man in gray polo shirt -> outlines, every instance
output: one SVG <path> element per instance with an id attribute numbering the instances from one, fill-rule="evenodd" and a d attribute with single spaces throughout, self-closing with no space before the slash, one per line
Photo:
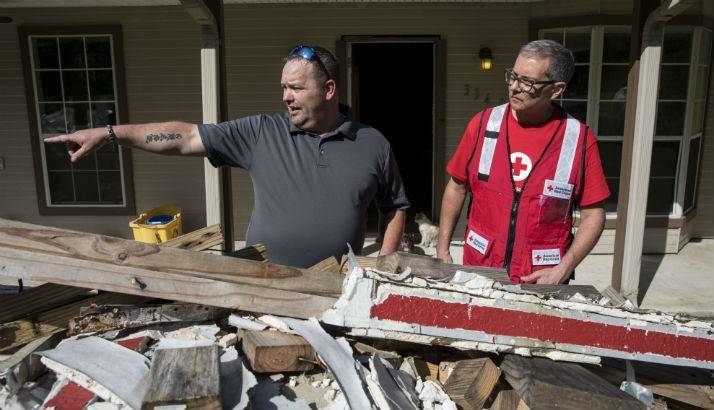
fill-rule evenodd
<path id="1" fill-rule="evenodd" d="M 374 128 L 352 121 L 338 103 L 336 80 L 339 70 L 336 59 L 322 47 L 298 46 L 290 52 L 283 69 L 281 83 L 287 111 L 281 114 L 251 116 L 215 125 L 199 125 L 177 122 L 119 126 L 78 131 L 72 134 L 49 138 L 45 142 L 65 142 L 73 162 L 109 141 L 158 153 L 207 156 L 214 166 L 228 165 L 247 169 L 252 177 L 255 194 L 255 204 L 247 234 L 247 244 L 265 243 L 271 262 L 306 268 L 329 256 L 338 257 L 345 253 L 347 242 L 359 253 L 363 246 L 368 205 L 375 198 L 387 221 L 380 254 L 386 254 L 397 250 L 404 226 L 405 210 L 409 205 L 395 159 L 387 140 Z"/>

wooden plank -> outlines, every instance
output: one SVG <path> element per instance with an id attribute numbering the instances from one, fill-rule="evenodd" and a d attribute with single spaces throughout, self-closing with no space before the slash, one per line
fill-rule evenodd
<path id="1" fill-rule="evenodd" d="M 341 272 L 341 266 L 335 258 L 331 256 L 323 260 L 310 267 L 309 266 L 309 270 L 315 271 L 326 272 Z"/>
<path id="2" fill-rule="evenodd" d="M 253 370 L 259 373 L 276 373 L 294 371 L 304 371 L 312 369 L 316 359 L 313 347 L 301 336 L 284 333 L 277 331 L 244 331 L 242 339 L 242 348 Z"/>
<path id="3" fill-rule="evenodd" d="M 529 410 L 529 407 L 525 403 L 518 395 L 517 391 L 510 389 L 506 390 L 501 390 L 496 397 L 490 409 L 493 410 Z"/>
<path id="4" fill-rule="evenodd" d="M 375 257 L 359 256 L 355 256 L 356 260 L 360 267 L 365 268 L 376 268 L 377 264 L 377 258 Z M 347 273 L 348 269 L 348 259 L 345 254 L 340 262 L 341 270 L 342 273 Z"/>
<path id="5" fill-rule="evenodd" d="M 615 289 L 611 286 L 607 286 L 606 288 L 602 290 L 601 294 L 610 300 L 609 305 L 614 306 L 621 306 L 625 303 L 627 299 L 626 299 Z"/>
<path id="6" fill-rule="evenodd" d="M 421 358 L 417 357 L 410 356 L 403 359 L 405 360 L 411 368 L 414 374 L 420 377 L 424 380 L 438 381 L 439 369 L 439 364 L 435 362 L 426 360 Z"/>
<path id="7" fill-rule="evenodd" d="M 523 291 L 544 296 L 550 299 L 567 300 L 574 296 L 575 294 L 579 294 L 585 298 L 596 303 L 600 301 L 604 296 L 594 287 L 590 285 L 568 285 L 560 284 L 556 285 L 534 284 L 520 284 L 519 287 Z"/>
<path id="8" fill-rule="evenodd" d="M 30 316 L 21 320 L 0 324 L 0 351 L 23 345 L 41 337 L 66 330 L 69 320 L 78 315 L 81 307 L 96 304 L 132 304 L 141 303 L 147 299 L 142 297 L 129 295 L 107 293 L 79 301 L 44 312 Z"/>
<path id="9" fill-rule="evenodd" d="M 714 379 L 712 379 L 711 371 L 687 367 L 659 365 L 659 364 L 631 361 L 635 374 L 636 382 L 645 386 L 655 394 L 664 398 L 668 401 L 672 400 L 701 408 L 714 409 Z M 602 358 L 602 366 L 589 365 L 584 367 L 618 387 L 626 378 L 625 362 L 621 360 Z"/>
<path id="10" fill-rule="evenodd" d="M 444 384 L 444 389 L 451 399 L 461 408 L 465 410 L 480 410 L 488 398 L 501 373 L 498 367 L 488 358 L 478 358 L 458 361 L 451 369 L 448 376 Z"/>
<path id="11" fill-rule="evenodd" d="M 313 272 L 280 265 L 165 247 L 118 238 L 23 223 L 0 218 L 0 249 L 30 251 L 40 254 L 66 257 L 113 265 L 120 267 L 149 270 L 156 272 L 187 275 L 192 277 L 218 280 L 231 283 L 262 286 L 276 289 L 308 293 L 314 295 L 339 295 L 344 277 L 338 274 L 331 274 L 323 272 Z"/>
<path id="12" fill-rule="evenodd" d="M 229 315 L 231 310 L 208 306 L 192 304 L 177 303 L 157 306 L 127 306 L 105 305 L 83 311 L 78 317 L 72 318 L 69 322 L 68 335 L 91 332 L 102 332 L 114 329 L 123 329 L 144 326 L 151 324 L 171 322 L 191 322 L 214 321 Z"/>
<path id="13" fill-rule="evenodd" d="M 601 410 L 624 409 L 644 409 L 645 405 L 631 397 L 603 379 L 590 372 L 581 366 L 571 363 L 556 362 L 549 359 L 537 358 L 526 358 L 514 355 L 507 355 L 502 362 L 501 367 L 507 381 L 530 408 L 537 409 L 586 409 Z"/>
<path id="14" fill-rule="evenodd" d="M 409 266 L 413 275 L 426 278 L 441 279 L 451 279 L 454 275 L 456 271 L 473 272 L 489 278 L 500 283 L 511 283 L 505 269 L 473 266 L 469 266 L 445 263 L 437 259 L 428 256 L 412 254 L 403 252 L 395 252 L 388 255 L 377 257 L 376 269 L 393 273 L 400 273 Z"/>
<path id="15" fill-rule="evenodd" d="M 104 290 L 257 312 L 300 317 L 318 317 L 336 301 L 331 295 L 340 294 L 343 276 L 336 273 L 307 271 L 273 264 L 170 248 L 110 237 L 43 227 L 0 219 L 0 275 Z"/>
<path id="16" fill-rule="evenodd" d="M 395 369 L 399 369 L 402 363 L 403 359 L 401 355 L 394 351 L 381 350 L 374 347 L 361 342 L 357 342 L 353 344 L 353 349 L 359 353 L 373 355 L 381 358 L 389 362 Z"/>
<path id="17" fill-rule="evenodd" d="M 214 224 L 174 238 L 161 244 L 160 246 L 177 248 L 196 251 L 206 250 L 212 247 L 223 243 L 223 235 L 220 228 L 220 225 Z"/>
<path id="18" fill-rule="evenodd" d="M 47 283 L 34 288 L 28 289 L 16 295 L 5 297 L 0 300 L 0 323 L 12 321 L 20 319 L 34 313 L 39 313 L 79 299 L 85 298 L 90 296 L 88 289 L 62 285 Z"/>
<path id="19" fill-rule="evenodd" d="M 257 244 L 250 246 L 234 251 L 230 256 L 239 258 L 252 260 L 257 261 L 268 261 L 267 256 L 267 252 L 266 247 L 262 244 Z"/>
<path id="20" fill-rule="evenodd" d="M 221 409 L 219 368 L 219 347 L 215 345 L 174 349 L 160 349 L 155 351 L 149 375 L 149 386 L 145 394 L 141 409 L 151 409 L 164 405 L 185 405 L 187 409 L 217 410 Z"/>

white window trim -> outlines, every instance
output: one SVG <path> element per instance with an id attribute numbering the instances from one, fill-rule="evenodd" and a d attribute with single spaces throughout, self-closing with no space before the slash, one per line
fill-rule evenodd
<path id="1" fill-rule="evenodd" d="M 32 42 L 34 38 L 50 37 L 59 39 L 65 37 L 109 37 L 112 69 L 112 78 L 115 95 L 114 106 L 116 112 L 115 117 L 117 125 L 120 124 L 120 108 L 116 74 L 116 61 L 114 53 L 114 36 L 110 33 L 104 34 L 61 34 L 56 35 L 44 34 L 27 36 L 30 67 L 33 83 L 34 107 L 37 123 L 42 168 L 43 172 L 42 176 L 45 193 L 45 205 L 49 208 L 124 208 L 128 207 L 124 159 L 121 153 L 122 147 L 118 146 L 118 153 L 122 198 L 122 202 L 118 204 L 85 203 L 81 204 L 52 204 L 51 199 L 45 145 L 42 141 L 44 137 L 59 134 L 45 134 L 42 130 L 42 123 L 40 114 L 36 72 L 41 71 L 58 71 L 54 69 L 35 69 L 35 59 Z M 64 85 L 62 79 L 62 69 L 59 69 L 60 75 L 60 85 L 64 96 Z M 65 117 L 65 126 L 67 123 L 65 101 L 57 101 L 62 104 Z M 84 50 L 85 63 L 87 62 L 86 44 Z M 74 70 L 89 72 L 88 68 Z M 110 101 L 97 101 L 92 101 L 94 103 L 108 102 Z M 76 191 L 72 178 L 73 191 Z M 93 126 L 93 119 L 90 115 L 90 120 Z M 59 43 L 57 44 L 59 54 Z"/>
<path id="2" fill-rule="evenodd" d="M 700 62 L 699 50 L 705 28 L 700 26 L 668 26 L 670 30 L 692 31 L 689 68 L 683 135 L 679 136 L 654 136 L 653 141 L 679 141 L 679 149 L 674 184 L 673 206 L 669 214 L 647 214 L 647 218 L 680 218 L 687 212 L 696 207 L 696 191 L 691 209 L 683 209 L 686 192 L 686 184 L 689 150 L 691 141 L 696 138 L 701 138 L 703 131 L 691 136 L 694 98 L 696 90 L 697 72 Z M 539 38 L 543 38 L 544 32 L 550 31 L 579 32 L 589 28 L 591 32 L 591 48 L 588 93 L 587 122 L 594 131 L 598 130 L 600 93 L 603 63 L 602 57 L 605 29 L 609 32 L 616 31 L 630 32 L 630 26 L 615 26 L 594 25 L 594 26 L 539 29 Z M 598 141 L 622 142 L 625 136 L 602 136 L 596 131 Z M 608 212 L 605 217 L 611 220 L 617 219 L 617 212 Z M 694 186 L 698 185 L 698 173 L 694 180 Z M 705 106 L 709 95 L 705 95 Z M 696 166 L 699 166 L 700 158 L 698 158 Z M 674 63 L 666 65 L 678 65 Z M 679 102 L 683 100 L 671 100 Z"/>

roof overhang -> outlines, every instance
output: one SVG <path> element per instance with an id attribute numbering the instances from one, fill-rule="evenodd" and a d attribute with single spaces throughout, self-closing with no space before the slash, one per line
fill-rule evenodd
<path id="1" fill-rule="evenodd" d="M 0 4 L 0 9 L 15 8 L 59 8 L 72 7 L 125 7 L 148 6 L 178 6 L 181 4 L 179 0 L 3 0 Z M 266 4 L 270 3 L 293 4 L 318 3 L 374 3 L 374 0 L 264 0 L 224 0 L 224 4 Z M 530 3 L 542 1 L 543 0 L 422 0 L 421 3 L 449 3 L 453 2 L 464 3 Z M 414 0 L 379 0 L 383 3 L 414 3 Z"/>

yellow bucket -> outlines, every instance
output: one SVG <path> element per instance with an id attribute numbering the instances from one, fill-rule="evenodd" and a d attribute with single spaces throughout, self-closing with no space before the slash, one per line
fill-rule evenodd
<path id="1" fill-rule="evenodd" d="M 172 205 L 165 205 L 152 209 L 145 213 L 141 213 L 138 218 L 131 221 L 129 225 L 132 230 L 135 240 L 147 243 L 162 243 L 181 235 L 182 233 L 182 226 L 181 209 Z"/>

